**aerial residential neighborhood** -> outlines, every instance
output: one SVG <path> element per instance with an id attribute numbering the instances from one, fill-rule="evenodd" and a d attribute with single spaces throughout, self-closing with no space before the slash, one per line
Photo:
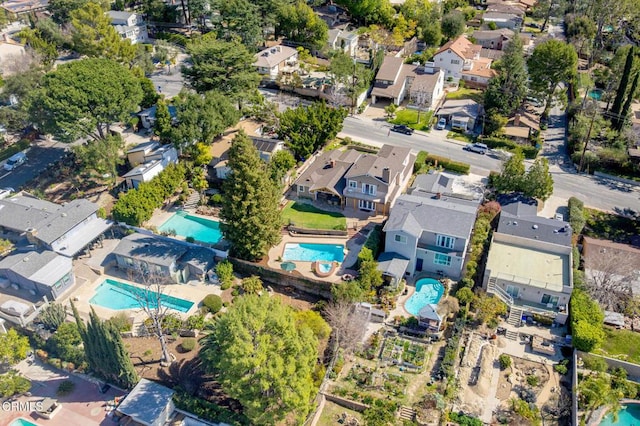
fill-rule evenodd
<path id="1" fill-rule="evenodd" d="M 52 426 L 401 425 L 540 425 L 631 426 L 640 421 L 640 0 L 426 0 L 120 1 L 0 0 L 0 426 Z"/>

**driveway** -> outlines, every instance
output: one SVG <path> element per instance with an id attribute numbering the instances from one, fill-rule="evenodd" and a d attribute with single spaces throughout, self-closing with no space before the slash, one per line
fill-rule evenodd
<path id="1" fill-rule="evenodd" d="M 36 177 L 42 172 L 56 163 L 63 157 L 67 149 L 67 145 L 59 142 L 51 144 L 44 142 L 35 142 L 27 153 L 28 161 L 14 170 L 7 173 L 4 169 L 0 169 L 0 187 L 10 187 L 17 190 Z"/>

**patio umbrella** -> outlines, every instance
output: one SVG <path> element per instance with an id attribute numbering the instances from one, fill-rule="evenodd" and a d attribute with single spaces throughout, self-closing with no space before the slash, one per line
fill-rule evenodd
<path id="1" fill-rule="evenodd" d="M 289 272 L 293 271 L 296 267 L 296 264 L 292 262 L 282 262 L 280 266 L 281 268 L 282 269 Z"/>

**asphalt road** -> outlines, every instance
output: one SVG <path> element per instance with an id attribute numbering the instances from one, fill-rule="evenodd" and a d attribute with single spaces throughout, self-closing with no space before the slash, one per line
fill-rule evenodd
<path id="1" fill-rule="evenodd" d="M 609 211 L 621 211 L 625 209 L 640 211 L 640 188 L 611 180 L 584 174 L 578 174 L 566 154 L 564 131 L 565 114 L 560 109 L 555 109 L 551 112 L 549 129 L 545 134 L 545 146 L 542 155 L 548 158 L 550 165 L 550 171 L 554 180 L 554 196 L 567 200 L 570 196 L 575 196 L 583 200 L 587 206 Z M 429 133 L 419 132 L 409 136 L 388 131 L 391 126 L 386 122 L 357 117 L 348 117 L 345 121 L 340 137 L 348 136 L 355 140 L 377 146 L 387 143 L 393 145 L 412 148 L 416 151 L 424 150 L 432 154 L 443 156 L 471 164 L 471 173 L 488 175 L 491 170 L 500 171 L 502 162 L 498 157 L 492 154 L 482 155 L 469 152 L 463 150 L 464 143 L 446 139 L 447 131 L 433 130 Z"/>
<path id="2" fill-rule="evenodd" d="M 26 163 L 20 166 L 12 171 L 8 172 L 1 168 L 0 171 L 0 188 L 10 187 L 16 190 L 18 190 L 25 184 L 39 175 L 43 171 L 57 163 L 62 158 L 65 153 L 65 149 L 67 145 L 61 143 L 57 143 L 53 145 L 32 146 L 26 154 L 28 159 Z"/>

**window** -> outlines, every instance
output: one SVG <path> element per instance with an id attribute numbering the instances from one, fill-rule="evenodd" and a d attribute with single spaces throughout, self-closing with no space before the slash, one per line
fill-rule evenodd
<path id="1" fill-rule="evenodd" d="M 506 291 L 510 296 L 514 298 L 518 298 L 519 292 L 519 288 L 512 285 L 507 285 L 506 287 Z"/>
<path id="2" fill-rule="evenodd" d="M 298 185 L 298 193 L 301 193 L 306 192 L 306 187 L 304 186 Z"/>
<path id="3" fill-rule="evenodd" d="M 358 186 L 358 185 L 357 181 L 349 180 L 348 183 L 349 188 L 357 188 Z"/>
<path id="4" fill-rule="evenodd" d="M 555 307 L 558 303 L 558 299 L 560 299 L 556 296 L 552 296 L 547 294 L 543 294 L 542 298 L 541 303 L 546 305 L 550 304 Z"/>
<path id="5" fill-rule="evenodd" d="M 368 194 L 371 195 L 375 195 L 376 193 L 376 185 L 367 184 L 363 183 L 362 188 L 362 193 Z"/>
<path id="6" fill-rule="evenodd" d="M 448 266 L 450 266 L 451 262 L 451 256 L 439 253 L 435 253 L 434 260 L 434 264 Z"/>
<path id="7" fill-rule="evenodd" d="M 458 65 L 460 64 L 460 60 L 451 60 L 451 64 L 455 64 Z"/>
<path id="8" fill-rule="evenodd" d="M 407 243 L 407 237 L 403 235 L 396 234 L 394 238 L 395 241 L 400 243 L 405 244 Z"/>
<path id="9" fill-rule="evenodd" d="M 453 249 L 453 248 L 455 244 L 455 238 L 453 237 L 448 236 L 444 235 L 437 235 L 436 241 L 436 245 L 440 247 L 443 247 L 449 249 Z"/>
<path id="10" fill-rule="evenodd" d="M 376 210 L 375 209 L 375 203 L 371 201 L 365 200 L 359 200 L 359 208 L 363 210 L 372 211 Z"/>

